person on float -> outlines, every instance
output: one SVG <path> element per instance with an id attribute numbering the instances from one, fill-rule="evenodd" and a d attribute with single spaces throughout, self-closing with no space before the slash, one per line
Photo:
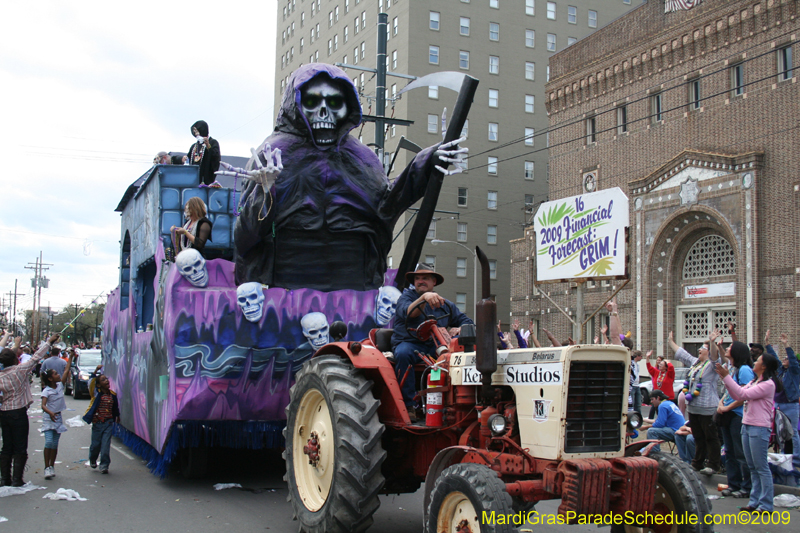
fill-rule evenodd
<path id="1" fill-rule="evenodd" d="M 190 148 L 186 155 L 182 158 L 184 165 L 192 165 L 201 167 L 199 173 L 201 186 L 205 186 L 220 187 L 215 174 L 219 170 L 221 159 L 221 155 L 220 146 L 217 140 L 210 137 L 208 124 L 204 120 L 199 120 L 192 125 L 191 132 L 197 141 Z"/>
<path id="2" fill-rule="evenodd" d="M 721 491 L 721 495 L 739 498 L 749 497 L 751 489 L 751 475 L 744 452 L 742 441 L 742 422 L 744 401 L 734 399 L 726 389 L 718 405 L 715 417 L 721 432 L 725 449 L 725 463 L 728 488 Z M 738 341 L 732 343 L 727 349 L 725 355 L 728 365 L 728 371 L 738 385 L 744 386 L 755 378 L 749 351 L 746 345 Z"/>
<path id="3" fill-rule="evenodd" d="M 269 286 L 290 289 L 307 288 L 326 292 L 347 289 L 361 291 L 374 290 L 383 286 L 395 223 L 407 209 L 424 196 L 430 176 L 438 169 L 448 175 L 464 170 L 458 164 L 467 149 L 454 147 L 464 139 L 423 149 L 390 184 L 383 164 L 373 150 L 349 133 L 363 122 L 358 91 L 346 72 L 330 64 L 312 63 L 300 67 L 292 73 L 284 92 L 274 131 L 254 152 L 245 170 L 222 164 L 228 170 L 217 173 L 245 178 L 240 202 L 241 210 L 234 228 L 236 285 L 256 281 Z M 456 168 L 444 169 L 450 163 L 456 163 Z"/>
<path id="4" fill-rule="evenodd" d="M 775 394 L 784 391 L 778 372 L 780 361 L 768 353 L 763 353 L 756 361 L 753 368 L 756 379 L 741 387 L 721 364 L 715 364 L 715 371 L 722 378 L 726 388 L 735 400 L 744 400 L 742 428 L 742 445 L 751 475 L 752 486 L 748 505 L 740 509 L 749 512 L 772 512 L 774 491 L 773 481 L 768 462 L 768 449 L 773 420 Z"/>
<path id="5" fill-rule="evenodd" d="M 437 357 L 433 341 L 422 341 L 415 337 L 410 331 L 422 324 L 431 315 L 436 316 L 438 326 L 448 328 L 451 336 L 459 335 L 461 325 L 474 323 L 466 314 L 462 313 L 454 303 L 445 299 L 435 291 L 435 287 L 445 282 L 443 276 L 435 272 L 431 266 L 420 262 L 414 271 L 406 273 L 405 278 L 411 285 L 403 291 L 397 303 L 392 341 L 392 350 L 396 361 L 395 370 L 399 382 L 405 379 L 401 390 L 404 402 L 412 421 L 416 420 L 416 412 L 413 401 L 416 390 L 416 379 L 413 364 L 423 362 L 417 352 Z"/>
<path id="6" fill-rule="evenodd" d="M 188 248 L 193 248 L 197 250 L 205 257 L 204 249 L 207 241 L 211 240 L 212 224 L 210 220 L 206 218 L 207 210 L 205 203 L 199 197 L 192 197 L 186 203 L 184 209 L 184 215 L 187 220 L 186 224 L 182 227 L 172 226 L 171 231 L 173 235 L 173 244 L 175 248 L 175 255 Z"/>
<path id="7" fill-rule="evenodd" d="M 720 336 L 719 332 L 713 331 L 708 342 L 698 349 L 698 357 L 693 356 L 675 343 L 673 332 L 669 332 L 669 345 L 675 353 L 675 358 L 690 368 L 688 379 L 684 383 L 682 393 L 687 401 L 686 412 L 691 423 L 692 433 L 695 440 L 696 450 L 692 465 L 695 470 L 705 475 L 712 475 L 720 469 L 721 457 L 721 446 L 718 429 L 713 420 L 719 401 L 717 390 L 718 377 L 714 370 L 714 364 L 719 358 L 716 346 L 716 339 Z"/>

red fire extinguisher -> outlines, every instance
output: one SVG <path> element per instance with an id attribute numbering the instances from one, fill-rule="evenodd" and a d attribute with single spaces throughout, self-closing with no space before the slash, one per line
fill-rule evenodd
<path id="1" fill-rule="evenodd" d="M 426 426 L 431 427 L 442 427 L 443 423 L 443 395 L 441 391 L 439 392 L 428 392 L 426 395 Z M 445 382 L 442 369 L 433 367 L 430 372 L 427 379 L 427 387 L 431 388 L 444 386 Z"/>

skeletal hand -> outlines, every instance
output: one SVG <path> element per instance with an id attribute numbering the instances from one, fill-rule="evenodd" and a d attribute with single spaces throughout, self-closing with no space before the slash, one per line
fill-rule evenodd
<path id="1" fill-rule="evenodd" d="M 464 154 L 468 154 L 468 148 L 458 148 L 457 145 L 466 140 L 465 136 L 458 139 L 441 145 L 437 149 L 434 154 L 440 160 L 445 163 L 454 165 L 453 169 L 447 169 L 435 164 L 435 168 L 447 176 L 463 172 L 465 163 Z"/>
<path id="2" fill-rule="evenodd" d="M 263 165 L 259 156 L 255 149 L 251 149 L 256 168 L 252 170 L 248 170 L 233 166 L 224 162 L 219 163 L 227 170 L 214 172 L 214 174 L 238 177 L 256 182 L 261 185 L 265 191 L 269 190 L 275 182 L 283 168 L 281 157 L 281 150 L 277 148 L 273 150 L 268 142 L 264 147 L 261 152 L 264 156 L 267 164 Z"/>

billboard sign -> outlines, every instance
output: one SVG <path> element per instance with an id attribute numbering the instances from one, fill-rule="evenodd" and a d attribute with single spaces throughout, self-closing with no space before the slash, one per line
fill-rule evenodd
<path id="1" fill-rule="evenodd" d="M 539 208 L 534 220 L 536 247 L 536 282 L 559 281 L 582 279 L 627 278 L 626 230 L 629 225 L 629 203 L 627 197 L 619 187 L 543 203 Z"/>

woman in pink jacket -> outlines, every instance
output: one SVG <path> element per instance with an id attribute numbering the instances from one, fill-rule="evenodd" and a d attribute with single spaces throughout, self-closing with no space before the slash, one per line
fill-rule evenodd
<path id="1" fill-rule="evenodd" d="M 756 361 L 753 368 L 756 378 L 742 387 L 736 383 L 724 367 L 717 363 L 714 370 L 723 378 L 724 383 L 732 398 L 745 401 L 742 422 L 742 439 L 743 449 L 751 475 L 752 487 L 748 505 L 740 509 L 749 512 L 773 512 L 773 482 L 767 459 L 768 448 L 774 410 L 773 400 L 776 392 L 780 392 L 784 388 L 777 373 L 780 362 L 772 355 L 764 353 Z"/>

